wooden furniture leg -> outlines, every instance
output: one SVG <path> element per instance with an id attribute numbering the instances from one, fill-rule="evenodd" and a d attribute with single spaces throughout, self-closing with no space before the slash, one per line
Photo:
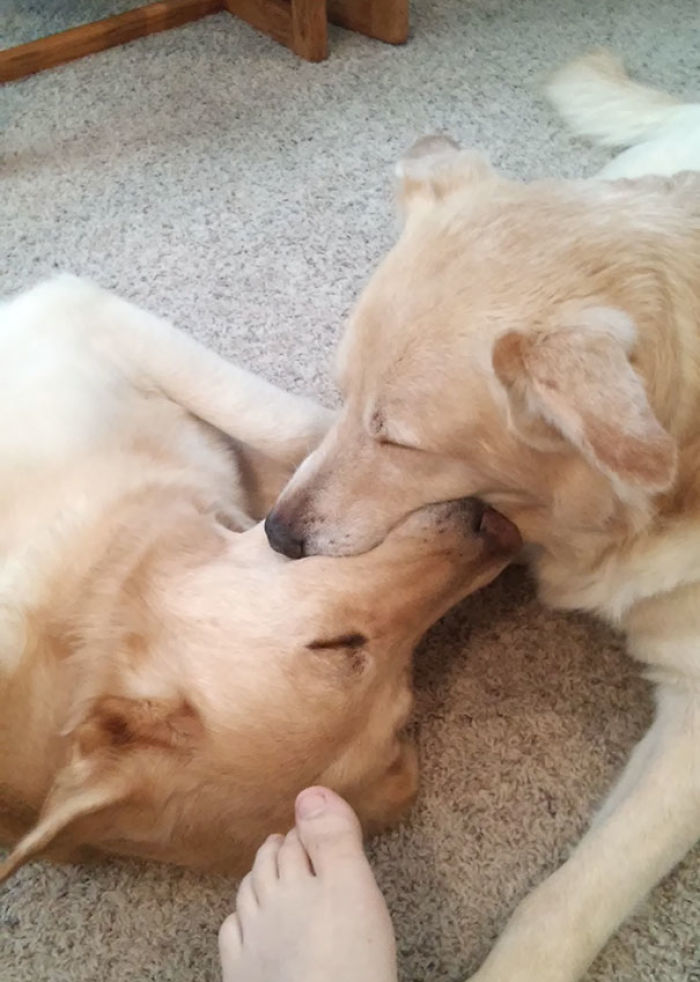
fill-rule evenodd
<path id="1" fill-rule="evenodd" d="M 339 26 L 352 30 L 391 44 L 401 44 L 407 41 L 409 30 L 409 0 L 328 0 L 328 19 Z"/>
<path id="2" fill-rule="evenodd" d="M 223 0 L 225 9 L 244 20 L 250 25 L 285 45 L 305 60 L 320 61 L 327 57 L 327 23 L 326 0 Z"/>
<path id="3" fill-rule="evenodd" d="M 327 21 L 391 44 L 402 44 L 408 37 L 408 0 L 160 0 L 130 11 L 71 29 L 25 44 L 0 51 L 0 83 L 11 81 L 156 32 L 171 28 L 225 9 L 286 46 L 306 60 L 314 62 L 327 58 Z"/>
<path id="4" fill-rule="evenodd" d="M 15 47 L 0 51 L 0 82 L 11 81 L 150 34 L 172 28 L 221 10 L 223 5 L 222 0 L 162 0 L 118 15 L 71 29 Z"/>

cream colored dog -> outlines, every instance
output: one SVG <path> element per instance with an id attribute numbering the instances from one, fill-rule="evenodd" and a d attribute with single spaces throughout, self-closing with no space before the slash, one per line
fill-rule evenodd
<path id="1" fill-rule="evenodd" d="M 141 856 L 207 869 L 241 872 L 266 834 L 292 825 L 295 792 L 320 781 L 348 796 L 368 830 L 398 819 L 416 792 L 416 752 L 401 733 L 411 708 L 410 652 L 421 632 L 456 599 L 493 577 L 519 548 L 519 535 L 510 523 L 472 499 L 419 511 L 367 556 L 291 563 L 270 550 L 260 525 L 249 528 L 254 507 L 244 485 L 244 458 L 273 493 L 330 424 L 329 413 L 230 365 L 160 320 L 89 284 L 67 277 L 49 282 L 0 307 L 0 842 L 20 842 L 0 869 L 0 879 L 41 851 L 63 860 L 110 853 Z"/>
<path id="2" fill-rule="evenodd" d="M 626 632 L 630 650 L 657 684 L 657 717 L 585 837 L 564 866 L 524 900 L 476 978 L 481 982 L 570 982 L 579 977 L 614 930 L 644 896 L 684 855 L 700 835 L 700 175 L 693 172 L 637 180 L 515 183 L 500 178 L 482 157 L 435 137 L 421 142 L 398 167 L 405 225 L 398 243 L 375 274 L 349 324 L 339 355 L 339 379 L 345 407 L 321 445 L 300 468 L 266 522 L 270 541 L 288 555 L 359 553 L 378 545 L 405 516 L 425 503 L 475 493 L 508 515 L 523 531 L 545 601 L 556 606 L 594 611 Z M 578 127 L 610 142 L 638 144 L 609 173 L 632 174 L 700 166 L 700 112 L 631 82 L 611 56 L 596 55 L 570 66 L 553 83 L 550 95 Z"/>

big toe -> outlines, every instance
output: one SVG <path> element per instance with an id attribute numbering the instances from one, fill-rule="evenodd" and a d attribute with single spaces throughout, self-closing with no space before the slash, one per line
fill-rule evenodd
<path id="1" fill-rule="evenodd" d="M 301 792 L 296 799 L 296 825 L 298 836 L 309 857 L 315 873 L 322 876 L 327 870 L 336 870 L 341 866 L 355 866 L 370 870 L 363 849 L 361 826 L 358 819 L 351 807 L 335 793 L 323 787 L 313 787 Z"/>

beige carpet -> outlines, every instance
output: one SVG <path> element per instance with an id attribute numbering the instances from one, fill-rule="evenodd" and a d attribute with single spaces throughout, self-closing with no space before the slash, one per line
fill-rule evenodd
<path id="1" fill-rule="evenodd" d="M 541 76 L 553 65 L 601 41 L 626 54 L 634 71 L 682 93 L 698 95 L 698 0 L 439 0 L 419 0 L 413 13 L 413 40 L 400 50 L 334 30 L 329 62 L 313 67 L 223 14 L 24 81 L 0 91 L 4 127 L 0 225 L 5 254 L 0 277 L 2 292 L 25 286 L 58 267 L 89 275 L 172 318 L 220 351 L 299 391 L 333 399 L 327 367 L 346 312 L 394 230 L 388 187 L 392 163 L 401 149 L 422 133 L 443 129 L 488 151 L 500 166 L 517 175 L 589 173 L 606 155 L 570 141 L 538 96 Z M 650 717 L 650 692 L 616 640 L 587 619 L 542 611 L 520 572 L 514 571 L 443 621 L 420 651 L 417 659 L 418 725 L 423 762 L 423 793 L 409 824 L 375 843 L 371 857 L 395 918 L 404 982 L 456 982 L 477 966 L 517 900 L 565 855 Z M 229 908 L 235 884 L 167 869 L 120 863 L 97 869 L 55 868 L 36 863 L 0 894 L 0 982 L 206 982 L 219 978 L 214 943 L 218 924 Z M 589 979 L 623 982 L 688 982 L 699 971 L 700 857 L 697 851 L 650 898 L 596 962 Z M 33 29 L 49 5 L 12 0 L 12 37 Z M 110 3 L 84 1 L 83 9 L 103 14 Z"/>

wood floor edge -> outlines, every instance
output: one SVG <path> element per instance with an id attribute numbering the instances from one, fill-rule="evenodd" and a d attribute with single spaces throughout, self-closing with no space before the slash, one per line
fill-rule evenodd
<path id="1" fill-rule="evenodd" d="M 178 26 L 222 10 L 224 6 L 223 0 L 159 0 L 153 3 L 98 21 L 76 27 L 21 45 L 0 51 L 0 82 L 13 81 L 82 57 L 161 31 Z"/>

